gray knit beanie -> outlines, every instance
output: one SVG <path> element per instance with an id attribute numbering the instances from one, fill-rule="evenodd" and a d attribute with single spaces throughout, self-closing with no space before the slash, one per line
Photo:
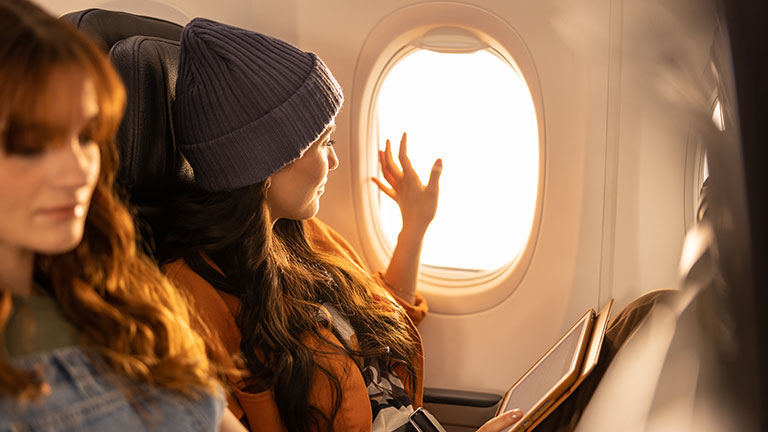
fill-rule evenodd
<path id="1" fill-rule="evenodd" d="M 183 29 L 174 107 L 176 136 L 181 150 L 193 168 L 197 185 L 207 191 L 231 190 L 260 182 L 285 165 L 298 158 L 307 147 L 318 138 L 337 114 L 343 102 L 342 90 L 327 67 L 315 54 L 303 51 L 285 42 L 262 34 L 196 17 Z"/>

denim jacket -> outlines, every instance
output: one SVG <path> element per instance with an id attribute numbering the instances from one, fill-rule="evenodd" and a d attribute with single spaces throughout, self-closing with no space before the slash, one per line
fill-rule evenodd
<path id="1" fill-rule="evenodd" d="M 65 347 L 12 359 L 14 366 L 26 369 L 37 369 L 42 371 L 45 382 L 50 385 L 51 393 L 37 401 L 24 403 L 7 396 L 0 397 L 0 432 L 35 431 L 216 431 L 224 405 L 223 394 L 201 393 L 199 398 L 189 398 L 172 391 L 154 387 L 144 383 L 136 383 L 112 373 L 98 354 L 89 355 L 83 347 Z"/>

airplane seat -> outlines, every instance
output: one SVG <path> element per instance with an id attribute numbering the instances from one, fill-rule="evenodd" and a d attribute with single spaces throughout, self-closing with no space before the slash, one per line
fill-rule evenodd
<path id="1" fill-rule="evenodd" d="M 177 24 L 157 18 L 137 15 L 123 12 L 91 8 L 66 14 L 59 18 L 72 24 L 79 30 L 91 37 L 103 51 L 108 52 L 115 43 L 130 36 L 139 35 L 159 37 L 165 39 L 179 41 L 183 27 Z"/>
<path id="2" fill-rule="evenodd" d="M 179 42 L 148 36 L 132 36 L 115 43 L 108 55 L 123 79 L 127 94 L 126 111 L 116 137 L 121 159 L 121 166 L 118 181 L 130 194 L 130 199 L 140 208 L 161 204 L 179 182 L 185 183 L 193 180 L 192 169 L 176 145 L 173 124 L 172 104 L 174 99 L 179 57 Z"/>
<path id="3" fill-rule="evenodd" d="M 179 47 L 182 26 L 156 18 L 134 15 L 129 13 L 95 9 L 89 9 L 64 15 L 62 19 L 70 22 L 90 37 L 109 54 L 110 59 L 123 80 L 126 90 L 126 110 L 116 137 L 116 143 L 120 157 L 120 166 L 117 176 L 117 186 L 127 193 L 127 199 L 138 211 L 137 226 L 147 244 L 142 244 L 148 252 L 153 253 L 153 229 L 163 206 L 175 193 L 179 185 L 194 182 L 192 169 L 175 144 L 172 108 L 178 67 Z"/>

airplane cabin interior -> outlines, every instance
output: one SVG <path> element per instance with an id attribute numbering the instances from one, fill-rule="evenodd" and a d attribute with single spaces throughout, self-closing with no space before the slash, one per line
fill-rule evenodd
<path id="1" fill-rule="evenodd" d="M 438 211 L 423 243 L 418 290 L 429 303 L 429 313 L 418 328 L 424 347 L 424 405 L 448 431 L 474 431 L 494 415 L 505 393 L 589 308 L 598 311 L 613 299 L 613 316 L 639 297 L 660 289 L 673 292 L 652 310 L 618 352 L 601 379 L 574 430 L 581 431 L 760 431 L 768 427 L 766 353 L 765 202 L 765 74 L 759 60 L 766 58 L 766 6 L 757 1 L 678 0 L 421 1 L 287 0 L 38 0 L 39 5 L 89 35 L 109 57 L 126 86 L 127 108 L 116 139 L 121 158 L 118 182 L 136 209 L 149 253 L 158 209 L 172 197 L 179 182 L 192 182 L 195 175 L 176 144 L 173 107 L 182 28 L 193 18 L 203 17 L 273 36 L 320 56 L 344 90 L 344 104 L 335 121 L 334 146 L 340 164 L 330 175 L 317 217 L 345 237 L 373 273 L 386 267 L 401 228 L 397 206 L 369 179 L 382 177 L 378 154 L 388 140 L 396 147 L 402 133 L 408 133 L 408 152 L 419 176 L 425 180 L 435 159 L 443 160 Z"/>

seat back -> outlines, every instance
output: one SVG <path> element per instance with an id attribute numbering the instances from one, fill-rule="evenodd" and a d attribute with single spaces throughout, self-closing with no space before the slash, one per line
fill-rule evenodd
<path id="1" fill-rule="evenodd" d="M 125 115 L 118 131 L 117 144 L 120 152 L 121 166 L 117 182 L 129 192 L 131 202 L 138 207 L 140 212 L 148 212 L 152 208 L 165 202 L 179 181 L 188 182 L 193 180 L 192 169 L 175 144 L 172 106 L 178 67 L 179 49 L 178 42 L 147 36 L 132 36 L 115 43 L 108 55 L 123 79 L 127 94 L 127 102 Z"/>
<path id="2" fill-rule="evenodd" d="M 91 8 L 62 15 L 61 19 L 70 23 L 93 39 L 104 52 L 108 52 L 115 43 L 130 36 L 139 35 L 159 37 L 165 39 L 179 41 L 183 27 L 175 23 L 152 17 L 141 16 L 123 12 Z"/>
<path id="3" fill-rule="evenodd" d="M 106 52 L 122 79 L 126 89 L 126 110 L 116 137 L 116 143 L 120 157 L 120 166 L 117 176 L 117 184 L 127 192 L 129 202 L 139 210 L 139 226 L 147 240 L 152 241 L 151 231 L 146 230 L 145 221 L 151 226 L 180 183 L 188 183 L 193 181 L 192 169 L 175 144 L 172 105 L 174 97 L 179 55 L 179 41 L 183 26 L 156 18 L 140 16 L 127 13 L 97 9 L 89 9 L 64 15 L 61 19 L 69 22 L 90 37 Z"/>

